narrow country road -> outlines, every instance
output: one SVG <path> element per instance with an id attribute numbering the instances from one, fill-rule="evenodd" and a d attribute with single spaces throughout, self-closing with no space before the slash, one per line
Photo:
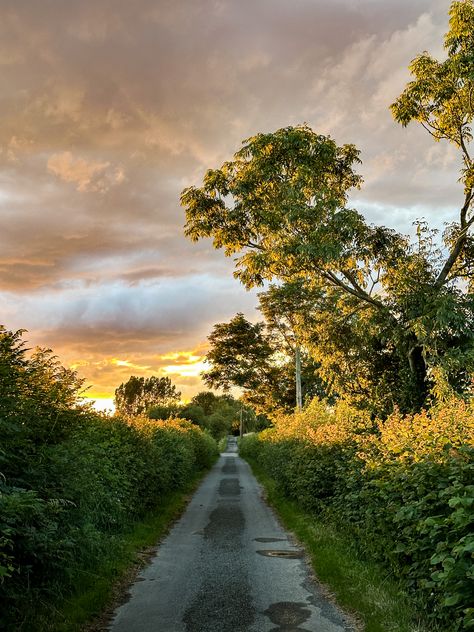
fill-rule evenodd
<path id="1" fill-rule="evenodd" d="M 160 546 L 156 556 L 132 586 L 130 599 L 116 611 L 109 630 L 116 632 L 347 632 L 354 630 L 336 607 L 325 599 L 314 582 L 299 549 L 279 524 L 270 508 L 263 501 L 260 488 L 247 465 L 237 454 L 236 440 L 231 438 L 227 449 L 196 492 L 186 511 Z"/>

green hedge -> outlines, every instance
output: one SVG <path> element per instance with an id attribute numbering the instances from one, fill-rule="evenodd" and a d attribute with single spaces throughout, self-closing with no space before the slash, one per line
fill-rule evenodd
<path id="1" fill-rule="evenodd" d="M 421 610 L 445 631 L 474 630 L 474 611 L 472 600 L 474 593 L 474 450 L 472 446 L 473 408 L 461 402 L 453 402 L 428 412 L 405 418 L 395 415 L 384 424 L 372 428 L 370 423 L 362 430 L 359 424 L 334 433 L 334 425 L 324 419 L 319 423 L 315 418 L 308 420 L 318 431 L 301 430 L 301 419 L 297 424 L 291 419 L 281 420 L 274 429 L 242 439 L 240 450 L 242 456 L 258 463 L 276 482 L 281 492 L 298 502 L 302 508 L 315 512 L 350 532 L 362 551 L 384 564 L 408 589 Z"/>
<path id="2" fill-rule="evenodd" d="M 0 505 L 0 629 L 34 629 L 35 611 L 52 607 L 73 590 L 77 578 L 86 572 L 92 572 L 120 546 L 121 535 L 150 510 L 159 507 L 161 499 L 174 490 L 183 489 L 198 472 L 210 466 L 218 455 L 215 440 L 190 423 L 179 419 L 161 422 L 138 418 L 134 419 L 108 418 L 76 404 L 78 390 L 81 384 L 74 373 L 62 368 L 50 352 L 39 351 L 27 358 L 21 340 L 21 332 L 13 333 L 0 329 Z"/>

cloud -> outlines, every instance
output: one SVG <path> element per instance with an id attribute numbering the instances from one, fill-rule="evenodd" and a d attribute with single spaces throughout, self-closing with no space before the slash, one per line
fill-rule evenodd
<path id="1" fill-rule="evenodd" d="M 0 66 L 2 86 L 0 140 L 0 285 L 1 318 L 8 327 L 28 327 L 31 342 L 53 347 L 65 362 L 72 363 L 105 394 L 130 368 L 109 363 L 114 358 L 144 367 L 164 366 L 156 357 L 202 345 L 215 322 L 228 320 L 239 310 L 253 318 L 256 299 L 232 280 L 232 263 L 206 241 L 193 245 L 183 237 L 184 216 L 178 200 L 183 187 L 199 183 L 206 169 L 229 159 L 244 139 L 256 133 L 306 121 L 318 132 L 330 133 L 338 143 L 355 142 L 361 150 L 365 187 L 351 197 L 351 204 L 364 211 L 370 221 L 383 222 L 406 233 L 420 212 L 439 224 L 453 218 L 460 196 L 457 157 L 444 143 L 434 146 L 429 137 L 413 125 L 406 131 L 393 122 L 388 107 L 409 79 L 407 64 L 423 48 L 441 56 L 442 35 L 447 27 L 449 0 L 359 0 L 298 0 L 209 0 L 174 2 L 170 0 L 98 0 L 94 2 L 28 1 L 0 4 Z M 186 388 L 198 388 L 198 378 L 188 375 Z"/>
<path id="2" fill-rule="evenodd" d="M 55 175 L 66 182 L 71 182 L 75 184 L 78 191 L 83 192 L 89 191 L 105 193 L 111 186 L 124 182 L 125 178 L 125 174 L 123 168 L 119 167 L 112 167 L 110 162 L 104 162 L 88 161 L 83 158 L 73 156 L 71 152 L 68 151 L 54 154 L 48 159 L 47 166 L 48 170 Z"/>

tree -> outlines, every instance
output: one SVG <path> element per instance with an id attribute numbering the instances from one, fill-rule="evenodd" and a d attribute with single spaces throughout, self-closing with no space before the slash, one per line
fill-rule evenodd
<path id="1" fill-rule="evenodd" d="M 220 397 L 211 391 L 201 391 L 192 398 L 190 403 L 197 406 L 201 407 L 206 416 L 211 415 Z"/>
<path id="2" fill-rule="evenodd" d="M 207 418 L 203 408 L 199 405 L 192 402 L 182 407 L 178 412 L 178 416 L 186 419 L 197 425 L 201 426 L 202 428 L 206 428 L 206 422 Z"/>
<path id="3" fill-rule="evenodd" d="M 264 323 L 251 324 L 242 313 L 238 313 L 229 323 L 217 323 L 208 338 L 211 348 L 206 355 L 206 362 L 210 364 L 211 368 L 203 373 L 203 378 L 206 384 L 214 388 L 221 388 L 226 391 L 232 386 L 244 388 L 248 390 L 257 389 L 267 377 L 269 361 L 274 352 L 267 337 L 264 332 Z"/>
<path id="4" fill-rule="evenodd" d="M 177 417 L 180 410 L 180 405 L 176 402 L 165 404 L 153 404 L 146 412 L 147 416 L 151 419 L 160 420 L 165 420 Z"/>
<path id="5" fill-rule="evenodd" d="M 278 279 L 311 287 L 313 295 L 318 292 L 325 304 L 335 303 L 339 311 L 365 309 L 381 312 L 394 328 L 399 326 L 396 310 L 375 291 L 382 281 L 384 267 L 399 265 L 400 260 L 409 258 L 407 239 L 384 227 L 369 227 L 359 213 L 346 207 L 347 195 L 350 188 L 360 185 L 361 179 L 353 170 L 353 164 L 359 162 L 357 150 L 351 145 L 337 146 L 331 138 L 314 133 L 307 125 L 281 129 L 271 134 L 260 134 L 244 142 L 244 147 L 234 155 L 234 161 L 225 163 L 220 169 L 207 171 L 202 188 L 190 187 L 182 193 L 182 202 L 186 209 L 186 233 L 193 241 L 203 237 L 213 237 L 215 247 L 224 249 L 227 256 L 238 254 L 235 274 L 247 287 L 262 284 L 264 280 Z"/>
<path id="6" fill-rule="evenodd" d="M 443 238 L 449 253 L 444 258 L 436 247 L 431 229 L 420 222 L 416 242 L 383 226 L 368 226 L 361 214 L 347 207 L 348 192 L 362 183 L 353 166 L 359 164 L 358 150 L 352 145 L 337 146 L 331 138 L 314 133 L 308 126 L 289 127 L 247 139 L 232 160 L 205 174 L 202 187 L 185 188 L 180 199 L 186 210 L 186 235 L 193 240 L 212 236 L 215 248 L 223 248 L 226 255 L 236 257 L 235 275 L 248 288 L 269 280 L 300 283 L 317 297 L 319 339 L 329 341 L 333 348 L 344 354 L 346 366 L 354 355 L 360 370 L 361 391 L 384 389 L 384 400 L 415 409 L 424 404 L 435 377 L 442 373 L 450 386 L 463 392 L 474 365 L 473 344 L 474 303 L 472 293 L 472 266 L 474 247 L 471 235 L 474 173 L 469 151 L 472 118 L 474 13 L 472 0 L 452 4 L 450 30 L 445 39 L 449 59 L 441 64 L 422 54 L 411 66 L 416 78 L 392 107 L 395 117 L 405 125 L 412 119 L 420 120 L 437 139 L 446 138 L 460 149 L 464 164 L 461 177 L 466 191 L 458 222 L 449 226 Z M 398 371 L 403 377 L 403 389 L 388 393 Z M 333 316 L 348 335 L 349 344 L 334 331 Z M 385 362 L 391 370 L 380 377 L 377 368 Z M 468 279 L 465 288 L 458 280 Z"/>
<path id="7" fill-rule="evenodd" d="M 270 285 L 267 291 L 259 294 L 259 309 L 264 316 L 267 328 L 275 340 L 273 344 L 285 349 L 290 358 L 294 358 L 295 374 L 296 408 L 301 410 L 304 397 L 308 395 L 324 397 L 327 393 L 321 381 L 317 376 L 317 367 L 302 346 L 305 338 L 304 330 L 308 314 L 313 304 L 301 278 L 292 282 L 288 282 L 281 285 Z M 303 373 L 301 365 L 303 355 Z M 303 375 L 305 379 L 303 384 Z"/>
<path id="8" fill-rule="evenodd" d="M 244 400 L 258 411 L 268 413 L 275 409 L 294 410 L 296 404 L 293 353 L 289 358 L 286 347 L 272 333 L 267 331 L 265 322 L 251 324 L 240 312 L 228 323 L 217 323 L 208 339 L 212 347 L 206 356 L 206 360 L 212 367 L 203 373 L 204 382 L 209 386 L 227 391 L 232 387 L 238 387 L 244 390 Z M 321 384 L 316 376 L 314 362 L 307 360 L 302 376 L 303 385 L 308 396 L 316 394 L 314 387 Z"/>
<path id="9" fill-rule="evenodd" d="M 466 276 L 472 283 L 473 243 L 469 231 L 474 221 L 472 210 L 474 179 L 474 165 L 470 152 L 469 145 L 472 140 L 472 130 L 471 125 L 474 113 L 474 8 L 473 0 L 460 0 L 452 3 L 449 13 L 450 17 L 450 29 L 445 38 L 444 45 L 449 57 L 441 63 L 425 52 L 417 56 L 411 63 L 409 69 L 414 78 L 391 107 L 395 119 L 405 127 L 412 121 L 418 121 L 433 137 L 436 141 L 446 140 L 460 150 L 463 166 L 460 180 L 464 186 L 464 199 L 459 212 L 459 221 L 450 226 L 445 236 L 445 242 L 449 249 L 449 254 L 438 273 L 434 286 L 439 289 L 448 282 Z"/>
<path id="10" fill-rule="evenodd" d="M 261 322 L 253 324 L 246 320 L 243 314 L 239 313 L 228 323 L 217 323 L 208 338 L 211 346 L 210 350 L 206 355 L 206 362 L 211 365 L 209 370 L 203 372 L 202 377 L 207 386 L 228 391 L 232 386 L 244 389 L 246 401 L 258 409 L 263 406 L 265 408 L 275 404 L 275 394 L 278 399 L 281 394 L 281 372 L 273 360 L 275 351 L 265 330 L 265 324 Z"/>
<path id="11" fill-rule="evenodd" d="M 39 348 L 30 353 L 23 340 L 24 329 L 13 332 L 0 325 L 0 434 L 1 438 L 0 457 L 0 484 L 5 483 L 14 487 L 33 488 L 44 475 L 44 464 L 47 460 L 46 452 L 51 447 L 65 440 L 82 422 L 90 411 L 88 406 L 82 404 L 83 389 L 84 380 L 78 377 L 76 372 L 62 366 L 51 350 Z"/>
<path id="12" fill-rule="evenodd" d="M 258 421 L 255 414 L 251 408 L 227 393 L 221 395 L 217 395 L 210 391 L 202 391 L 193 397 L 190 403 L 182 408 L 179 415 L 196 423 L 206 430 L 217 440 L 233 431 L 234 427 L 238 422 L 241 410 L 247 424 L 247 427 L 252 429 L 258 426 Z"/>
<path id="13" fill-rule="evenodd" d="M 159 378 L 154 376 L 147 378 L 131 376 L 127 382 L 121 384 L 115 391 L 115 403 L 117 411 L 122 414 L 133 415 L 139 415 L 146 412 L 154 405 L 162 405 L 166 406 L 179 401 L 181 394 L 171 382 L 170 377 L 163 377 Z"/>

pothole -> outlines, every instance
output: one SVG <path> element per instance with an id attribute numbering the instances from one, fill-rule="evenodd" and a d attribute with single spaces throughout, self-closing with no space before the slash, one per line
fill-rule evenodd
<path id="1" fill-rule="evenodd" d="M 256 552 L 262 556 L 282 558 L 294 559 L 303 557 L 303 551 L 295 550 L 278 550 L 269 549 L 265 550 L 257 550 Z"/>
<path id="2" fill-rule="evenodd" d="M 274 630 L 295 631 L 300 631 L 304 632 L 304 628 L 299 627 L 299 625 L 307 621 L 311 616 L 311 612 L 304 603 L 290 602 L 276 602 L 278 603 L 271 604 L 264 613 L 271 621 L 273 623 L 279 626 L 278 628 L 274 628 Z"/>

